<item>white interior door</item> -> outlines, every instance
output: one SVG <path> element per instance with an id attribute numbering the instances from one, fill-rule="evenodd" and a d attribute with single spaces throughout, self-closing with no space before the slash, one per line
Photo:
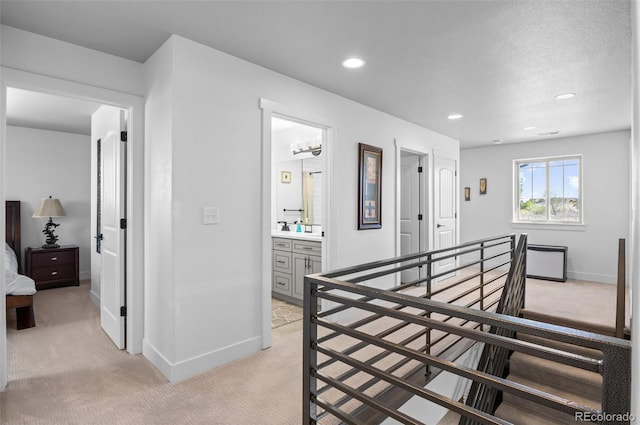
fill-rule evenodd
<path id="1" fill-rule="evenodd" d="M 457 167 L 456 160 L 436 155 L 434 159 L 434 247 L 435 250 L 451 247 L 456 244 L 456 226 L 457 210 L 456 193 Z M 435 263 L 433 271 L 434 275 L 450 270 L 455 267 L 456 262 L 454 258 L 451 258 Z"/>
<path id="2" fill-rule="evenodd" d="M 125 229 L 120 227 L 127 227 L 120 221 L 125 219 L 125 191 L 126 149 L 121 139 L 121 131 L 125 130 L 124 110 L 108 106 L 102 106 L 92 115 L 92 135 L 101 141 L 101 177 L 100 198 L 101 246 L 100 321 L 103 329 L 119 349 L 125 348 L 125 333 L 126 315 L 125 298 L 126 294 L 125 277 Z"/>
<path id="3" fill-rule="evenodd" d="M 400 239 L 401 255 L 405 255 L 419 252 L 420 248 L 420 223 L 419 219 L 421 202 L 420 179 L 419 173 L 420 159 L 418 155 L 412 154 L 405 152 L 401 152 L 400 202 Z M 404 283 L 418 279 L 420 275 L 419 269 L 416 268 L 412 269 L 401 271 L 401 281 Z"/>

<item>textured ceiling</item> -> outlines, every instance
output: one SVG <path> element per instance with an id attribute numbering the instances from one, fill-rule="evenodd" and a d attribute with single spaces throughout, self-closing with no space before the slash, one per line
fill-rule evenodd
<path id="1" fill-rule="evenodd" d="M 485 1 L 134 1 L 0 1 L 0 23 L 143 62 L 172 34 L 178 34 L 460 140 L 463 148 L 487 145 L 498 139 L 505 143 L 547 139 L 537 133 L 559 132 L 558 137 L 630 128 L 631 98 L 631 50 L 630 5 L 629 0 Z M 348 55 L 358 55 L 368 63 L 360 70 L 345 70 L 339 63 Z M 574 91 L 578 96 L 567 101 L 555 101 L 554 95 Z M 456 111 L 465 117 L 452 122 L 445 117 Z M 523 127 L 536 126 L 535 130 L 523 131 Z"/>

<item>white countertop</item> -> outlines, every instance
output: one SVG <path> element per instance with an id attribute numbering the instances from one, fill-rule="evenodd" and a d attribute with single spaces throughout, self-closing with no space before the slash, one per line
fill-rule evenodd
<path id="1" fill-rule="evenodd" d="M 321 233 L 310 233 L 290 231 L 272 231 L 270 236 L 274 237 L 294 239 L 313 241 L 322 241 L 322 237 Z"/>

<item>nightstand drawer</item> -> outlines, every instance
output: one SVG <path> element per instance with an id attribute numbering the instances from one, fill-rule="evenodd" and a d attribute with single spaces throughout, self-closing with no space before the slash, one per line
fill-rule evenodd
<path id="1" fill-rule="evenodd" d="M 36 282 L 63 279 L 75 278 L 75 268 L 73 264 L 68 266 L 56 267 L 47 267 L 37 268 L 32 271 L 32 277 Z"/>
<path id="2" fill-rule="evenodd" d="M 68 251 L 44 252 L 33 253 L 31 259 L 33 268 L 41 267 L 45 267 L 66 264 L 75 264 L 75 251 L 66 250 Z"/>
<path id="3" fill-rule="evenodd" d="M 33 279 L 36 283 L 36 290 L 72 285 L 79 286 L 79 247 L 69 245 L 56 248 L 27 248 L 25 251 L 25 274 Z"/>

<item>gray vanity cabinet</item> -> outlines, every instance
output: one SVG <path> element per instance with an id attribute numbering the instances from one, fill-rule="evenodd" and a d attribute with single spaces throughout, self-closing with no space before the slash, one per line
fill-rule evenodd
<path id="1" fill-rule="evenodd" d="M 272 296 L 301 305 L 304 295 L 304 276 L 310 274 L 321 272 L 321 242 L 294 239 L 280 238 L 273 238 L 272 287 Z"/>

